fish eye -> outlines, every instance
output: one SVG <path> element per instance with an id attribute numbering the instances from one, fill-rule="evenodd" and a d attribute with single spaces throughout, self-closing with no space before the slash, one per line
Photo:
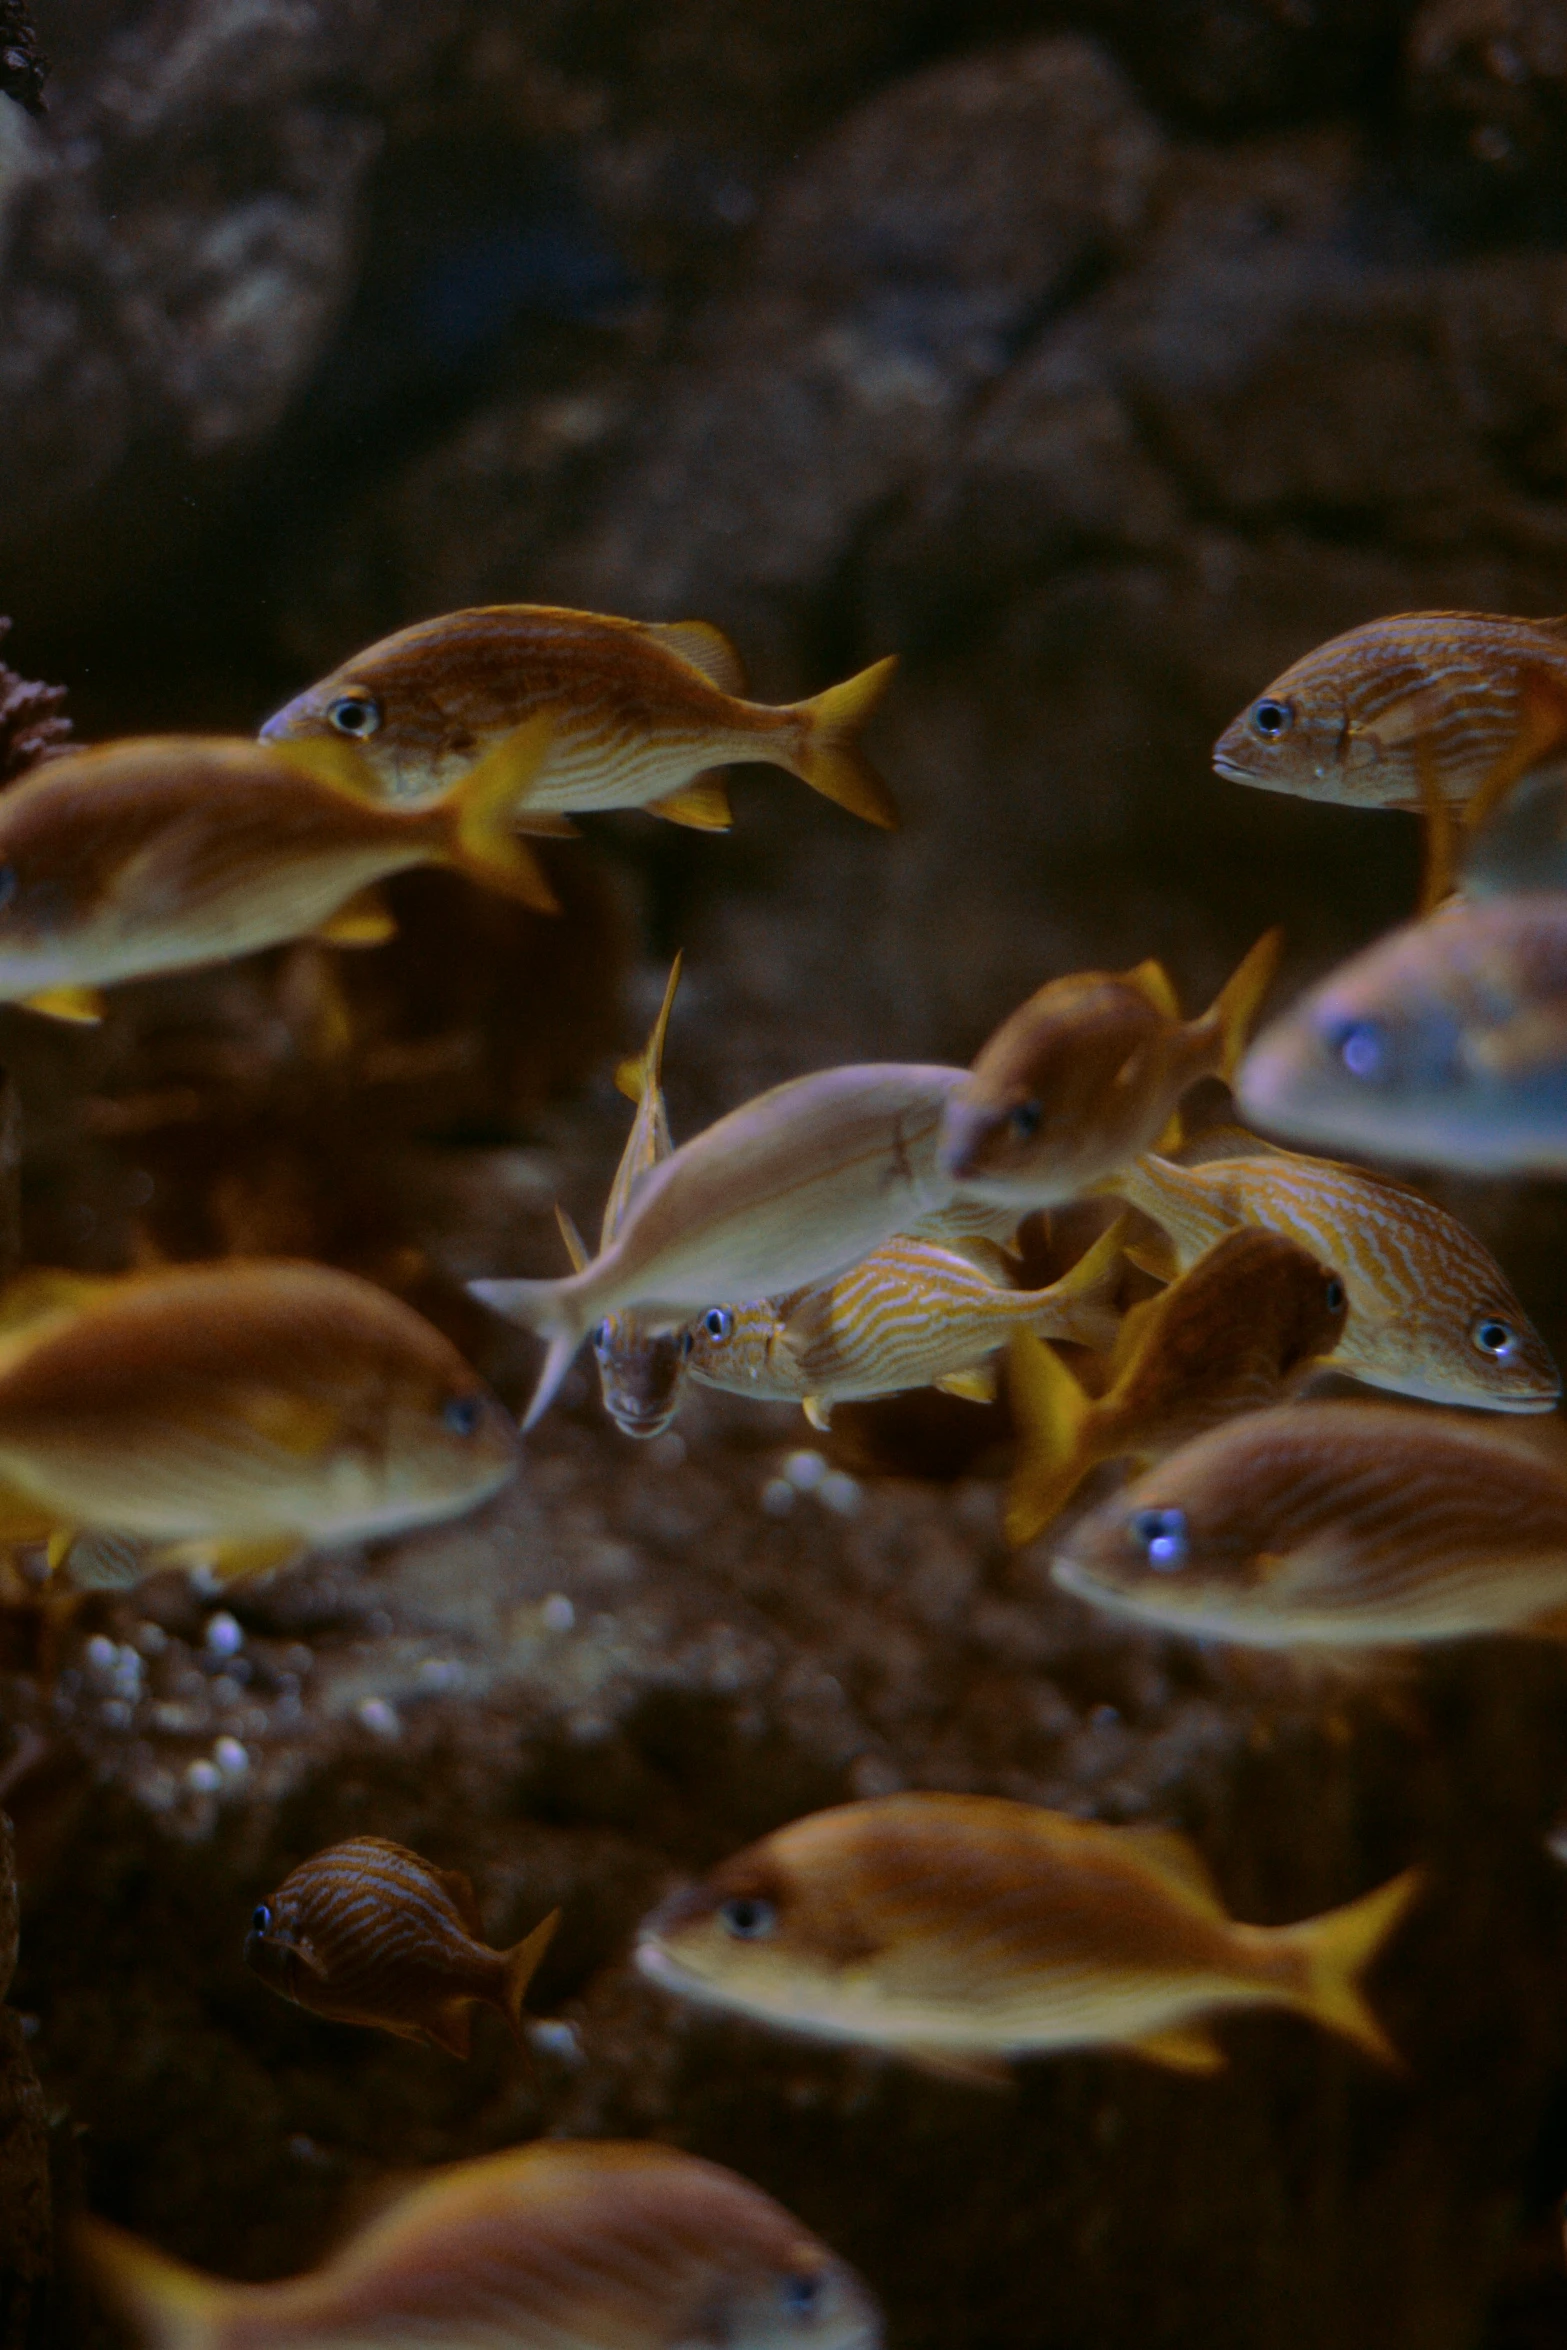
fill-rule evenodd
<path id="1" fill-rule="evenodd" d="M 9 906 L 17 896 L 20 885 L 18 874 L 14 866 L 9 864 L 0 865 L 0 911 Z"/>
<path id="2" fill-rule="evenodd" d="M 382 720 L 380 705 L 373 696 L 360 691 L 339 696 L 329 707 L 327 715 L 332 726 L 341 733 L 352 738 L 366 738 L 379 730 Z"/>
<path id="3" fill-rule="evenodd" d="M 1042 1120 L 1042 1107 L 1038 1099 L 1029 1099 L 1016 1104 L 1010 1114 L 1010 1124 L 1015 1135 L 1024 1142 L 1031 1139 L 1038 1133 Z"/>
<path id="4" fill-rule="evenodd" d="M 1387 1072 L 1388 1044 L 1384 1030 L 1376 1021 L 1355 1019 L 1336 1024 L 1324 1031 L 1324 1040 L 1349 1075 L 1368 1083 L 1378 1082 Z"/>
<path id="5" fill-rule="evenodd" d="M 1345 1284 L 1336 1276 L 1331 1276 L 1327 1282 L 1325 1292 L 1325 1301 L 1329 1312 L 1336 1313 L 1344 1307 L 1346 1300 Z"/>
<path id="6" fill-rule="evenodd" d="M 703 1314 L 701 1324 L 704 1333 L 711 1339 L 718 1342 L 726 1341 L 733 1332 L 733 1314 L 725 1307 L 713 1307 Z"/>
<path id="7" fill-rule="evenodd" d="M 818 2275 L 800 2272 L 782 2278 L 780 2290 L 785 2309 L 791 2317 L 804 2320 L 812 2318 L 818 2313 L 822 2299 L 823 2279 Z"/>
<path id="8" fill-rule="evenodd" d="M 776 1924 L 777 1912 L 772 1903 L 760 1897 L 737 1896 L 725 1901 L 717 1913 L 727 1933 L 738 1939 L 758 1939 L 766 1937 Z"/>
<path id="9" fill-rule="evenodd" d="M 251 1928 L 254 1933 L 264 1935 L 270 1931 L 273 1922 L 272 1913 L 268 1905 L 262 1903 L 254 1910 L 251 1921 Z"/>
<path id="10" fill-rule="evenodd" d="M 1489 1314 L 1478 1316 L 1471 1326 L 1471 1339 L 1477 1350 L 1492 1360 L 1508 1361 L 1516 1353 L 1518 1341 L 1516 1333 L 1510 1324 L 1498 1317 Z"/>
<path id="11" fill-rule="evenodd" d="M 450 1397 L 443 1408 L 442 1419 L 448 1430 L 459 1437 L 469 1437 L 477 1433 L 483 1413 L 481 1399 L 475 1395 Z"/>
<path id="12" fill-rule="evenodd" d="M 1275 741 L 1288 731 L 1294 721 L 1295 711 L 1291 704 L 1265 696 L 1253 706 L 1250 716 L 1255 731 L 1268 741 Z"/>
<path id="13" fill-rule="evenodd" d="M 1178 1509 L 1150 1508 L 1134 1513 L 1127 1524 L 1132 1538 L 1144 1551 L 1149 1565 L 1159 1572 L 1177 1572 L 1186 1562 L 1189 1555 L 1188 1527 L 1185 1513 Z"/>

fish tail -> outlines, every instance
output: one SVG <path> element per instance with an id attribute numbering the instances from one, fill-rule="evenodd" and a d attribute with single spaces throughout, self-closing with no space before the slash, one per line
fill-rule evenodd
<path id="1" fill-rule="evenodd" d="M 857 743 L 858 732 L 882 698 L 897 666 L 897 656 L 890 656 L 794 708 L 802 723 L 801 739 L 792 770 L 814 790 L 872 824 L 891 829 L 899 824 L 898 810 L 887 787 Z"/>
<path id="2" fill-rule="evenodd" d="M 560 905 L 534 853 L 515 831 L 515 811 L 547 756 L 554 730 L 548 716 L 527 721 L 488 753 L 438 804 L 450 830 L 450 862 L 478 883 L 514 897 L 542 912 L 560 913 Z"/>
<path id="3" fill-rule="evenodd" d="M 1036 1328 L 1040 1337 L 1066 1337 L 1104 1352 L 1113 1344 L 1120 1324 L 1114 1304 L 1121 1278 L 1124 1239 L 1129 1219 L 1123 1213 L 1107 1228 L 1086 1252 L 1050 1288 Z"/>
<path id="4" fill-rule="evenodd" d="M 615 1082 L 619 1091 L 632 1102 L 640 1104 L 649 1087 L 660 1083 L 663 1053 L 668 1024 L 681 973 L 683 954 L 677 951 L 671 966 L 660 1010 L 643 1053 L 628 1057 L 615 1071 Z"/>
<path id="5" fill-rule="evenodd" d="M 1261 1003 L 1275 975 L 1283 948 L 1283 930 L 1275 927 L 1264 933 L 1247 953 L 1215 999 L 1211 1014 L 1218 1024 L 1221 1055 L 1219 1073 L 1226 1083 L 1232 1083 L 1248 1041 L 1249 1033 Z"/>
<path id="6" fill-rule="evenodd" d="M 505 1955 L 505 1971 L 501 1988 L 501 2002 L 516 2037 L 521 2043 L 523 2002 L 530 1983 L 558 1927 L 561 1911 L 557 1908 Z"/>
<path id="7" fill-rule="evenodd" d="M 128 2231 L 89 2216 L 76 2222 L 76 2241 L 87 2268 L 110 2300 L 130 2316 L 139 2334 L 153 2350 L 206 2350 L 219 2339 L 223 2307 L 232 2290 L 162 2253 Z"/>
<path id="8" fill-rule="evenodd" d="M 1091 1464 L 1084 1434 L 1091 1409 L 1089 1398 L 1053 1348 L 1026 1329 L 1014 1333 L 1008 1347 L 1008 1395 L 1018 1426 L 1019 1456 L 1006 1494 L 1004 1526 L 1007 1542 L 1019 1547 L 1031 1540 L 1060 1512 Z"/>
<path id="9" fill-rule="evenodd" d="M 1405 2070 L 1402 2060 L 1373 2013 L 1360 1986 L 1360 1977 L 1377 1957 L 1422 1889 L 1424 1873 L 1416 1867 L 1351 1904 L 1283 1931 L 1304 1953 L 1308 1978 L 1298 2004 L 1323 2026 L 1352 2041 L 1373 2059 L 1395 2070 Z"/>
<path id="10" fill-rule="evenodd" d="M 587 1328 L 570 1287 L 577 1274 L 563 1279 L 478 1280 L 467 1283 L 468 1293 L 491 1310 L 546 1339 L 547 1353 L 529 1408 L 521 1423 L 524 1434 L 539 1422 L 558 1392 Z"/>

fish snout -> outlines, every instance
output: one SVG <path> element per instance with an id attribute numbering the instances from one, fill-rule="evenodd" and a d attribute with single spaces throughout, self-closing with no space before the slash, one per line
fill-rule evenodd
<path id="1" fill-rule="evenodd" d="M 984 1174 L 997 1134 L 1006 1132 L 1007 1115 L 993 1107 L 958 1096 L 946 1108 L 938 1142 L 938 1158 L 942 1172 L 953 1181 L 966 1183 Z"/>

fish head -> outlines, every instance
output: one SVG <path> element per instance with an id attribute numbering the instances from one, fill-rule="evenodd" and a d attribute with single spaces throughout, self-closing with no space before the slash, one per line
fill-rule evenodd
<path id="1" fill-rule="evenodd" d="M 1052 982 L 1009 1018 L 987 1043 L 945 1109 L 939 1145 L 942 1170 L 968 1194 L 1006 1204 L 1041 1206 L 1075 1196 L 1109 1167 L 1149 1145 L 1164 1122 L 1160 1085 L 1179 1027 L 1131 976 L 1091 973 Z"/>
<path id="2" fill-rule="evenodd" d="M 410 1361 L 393 1383 L 387 1406 L 383 1466 L 386 1513 L 393 1522 L 413 1523 L 441 1518 L 478 1504 L 509 1482 L 517 1466 L 518 1438 L 515 1424 L 500 1402 L 452 1350 L 450 1360 Z"/>
<path id="3" fill-rule="evenodd" d="M 605 1410 L 624 1434 L 642 1440 L 654 1438 L 669 1428 L 679 1411 L 692 1343 L 691 1330 L 651 1330 L 636 1313 L 625 1312 L 607 1317 L 596 1326 L 592 1340 Z"/>
<path id="4" fill-rule="evenodd" d="M 851 1976 L 860 1988 L 867 1986 L 879 1945 L 866 1931 L 855 1896 L 857 1873 L 852 1846 L 832 1834 L 837 1815 L 829 1813 L 795 1825 L 791 1843 L 810 1842 L 802 1866 L 790 1853 L 787 1830 L 741 1852 L 696 1886 L 675 1893 L 644 1922 L 637 1941 L 637 1966 L 647 1977 L 678 1994 L 809 2028 L 813 2021 L 843 2012 Z"/>
<path id="5" fill-rule="evenodd" d="M 773 1302 L 767 1301 L 711 1306 L 689 1323 L 681 1335 L 691 1373 L 707 1384 L 735 1392 L 761 1386 L 774 1366 L 774 1356 L 782 1328 L 780 1310 Z"/>
<path id="6" fill-rule="evenodd" d="M 716 2279 L 700 2313 L 698 2341 L 724 2345 L 726 2350 L 877 2350 L 883 2336 L 880 2313 L 874 2298 L 849 2266 L 831 2255 L 817 2240 L 801 2231 L 793 2242 L 766 2256 L 738 2260 Z"/>
<path id="7" fill-rule="evenodd" d="M 1322 648 L 1284 673 L 1231 722 L 1214 745 L 1211 764 L 1225 779 L 1268 790 L 1318 798 L 1349 796 L 1350 775 L 1356 759 L 1365 755 L 1353 732 L 1342 686 Z"/>
<path id="8" fill-rule="evenodd" d="M 308 1932 L 305 1914 L 306 1904 L 288 1884 L 255 1907 L 244 1941 L 242 1953 L 244 1964 L 278 1995 L 297 2004 L 310 2004 L 310 1991 L 325 1986 L 327 1969 Z"/>
<path id="9" fill-rule="evenodd" d="M 272 744 L 323 739 L 352 745 L 362 756 L 382 793 L 391 798 L 423 797 L 446 789 L 470 769 L 494 740 L 517 724 L 522 713 L 504 700 L 492 711 L 482 641 L 468 648 L 468 661 L 454 660 L 440 621 L 420 624 L 365 649 L 275 712 L 259 730 L 260 740 Z"/>
<path id="10" fill-rule="evenodd" d="M 1206 1374 L 1234 1364 L 1280 1388 L 1288 1385 L 1339 1345 L 1349 1314 L 1348 1288 L 1343 1276 L 1281 1234 L 1259 1226 L 1246 1226 L 1222 1239 L 1161 1295 L 1160 1349 L 1175 1404 Z"/>

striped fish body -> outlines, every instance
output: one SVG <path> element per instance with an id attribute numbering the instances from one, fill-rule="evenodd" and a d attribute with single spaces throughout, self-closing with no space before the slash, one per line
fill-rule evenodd
<path id="1" fill-rule="evenodd" d="M 388 798 L 416 800 L 441 791 L 533 718 L 546 717 L 553 729 L 549 757 L 517 796 L 515 819 L 557 831 L 571 812 L 645 806 L 698 826 L 724 826 L 729 820 L 721 782 L 708 772 L 733 760 L 778 764 L 880 824 L 896 821 L 890 798 L 860 753 L 835 738 L 831 696 L 777 708 L 748 700 L 740 658 L 720 630 L 700 622 L 660 625 L 545 606 L 518 605 L 468 609 L 415 625 L 365 649 L 279 711 L 260 731 L 268 743 L 346 735 L 362 748 Z M 846 732 L 866 716 L 890 678 L 891 662 L 832 691 L 851 704 L 838 721 Z M 819 772 L 824 748 L 855 772 L 836 776 Z"/>
<path id="2" fill-rule="evenodd" d="M 811 1401 L 818 1423 L 835 1401 L 870 1398 L 941 1382 L 982 1362 L 1021 1328 L 1084 1344 L 1107 1344 L 1116 1324 L 1107 1300 L 1119 1267 L 1118 1245 L 1100 1245 L 1103 1277 L 1069 1275 L 1041 1291 L 1017 1291 L 997 1286 L 964 1255 L 904 1235 L 887 1243 L 833 1283 L 769 1304 L 713 1310 L 691 1326 L 690 1369 L 704 1383 L 761 1399 Z"/>
<path id="3" fill-rule="evenodd" d="M 1151 1155 L 1115 1176 L 1107 1187 L 1164 1226 L 1176 1265 L 1184 1271 L 1228 1233 L 1252 1224 L 1280 1234 L 1342 1277 L 1348 1294 L 1348 1317 L 1332 1365 L 1379 1387 L 1430 1400 L 1492 1410 L 1551 1410 L 1561 1393 L 1557 1369 L 1494 1258 L 1458 1220 L 1403 1184 L 1340 1163 L 1263 1149 L 1258 1154 L 1186 1166 Z"/>
<path id="4" fill-rule="evenodd" d="M 731 2350 L 879 2350 L 877 2306 L 856 2276 L 780 2206 L 734 2174 L 663 2145 L 546 2141 L 450 2166 L 409 2193 L 304 2277 L 258 2285 L 232 2284 L 189 2269 L 106 2222 L 83 2224 L 83 2253 L 102 2288 L 135 2323 L 150 2350 L 481 2350 L 681 2350 L 721 2340 Z"/>
<path id="5" fill-rule="evenodd" d="M 701 1886 L 675 1896 L 642 1927 L 638 1957 L 643 1970 L 671 1989 L 819 2036 L 881 2045 L 955 2069 L 1073 2047 L 1110 2044 L 1189 2069 L 1215 2069 L 1223 2060 L 1199 2019 L 1224 2008 L 1279 2005 L 1325 2016 L 1314 1958 L 1328 1920 L 1278 1930 L 1239 1926 L 1228 1918 L 1200 1857 L 1182 1836 L 1159 1829 L 1113 1828 L 999 1798 L 918 1792 L 848 1805 L 795 1822 L 719 1867 Z M 1384 2056 L 1388 2048 L 1368 2011 L 1346 2001 L 1335 2023 Z M 1379 1932 L 1386 1934 L 1404 1901 L 1386 1901 Z"/>
<path id="6" fill-rule="evenodd" d="M 1401 614 L 1369 623 L 1319 646 L 1285 671 L 1223 733 L 1213 753 L 1215 770 L 1233 781 L 1350 805 L 1423 809 L 1432 790 L 1456 808 L 1492 797 L 1567 741 L 1567 622 L 1463 612 Z"/>
<path id="7" fill-rule="evenodd" d="M 1167 1630 L 1264 1647 L 1383 1647 L 1543 1629 L 1567 1604 L 1567 1480 L 1522 1445 L 1484 1430 L 1387 1405 L 1307 1404 L 1238 1419 L 1181 1449 L 1071 1531 L 1052 1567 L 1058 1584 L 1095 1604 Z"/>

